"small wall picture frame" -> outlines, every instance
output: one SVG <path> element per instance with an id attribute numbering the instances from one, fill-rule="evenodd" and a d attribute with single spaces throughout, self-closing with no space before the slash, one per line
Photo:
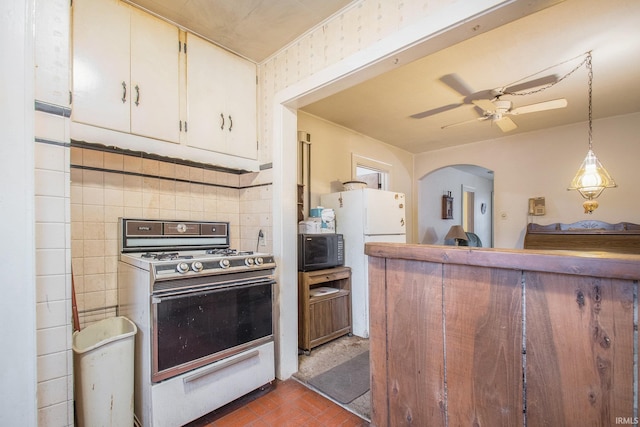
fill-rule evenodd
<path id="1" fill-rule="evenodd" d="M 453 196 L 452 198 L 450 191 L 449 193 L 442 196 L 442 219 L 453 219 Z"/>

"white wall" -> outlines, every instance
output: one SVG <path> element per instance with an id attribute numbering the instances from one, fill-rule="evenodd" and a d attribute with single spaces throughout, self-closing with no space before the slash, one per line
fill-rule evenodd
<path id="1" fill-rule="evenodd" d="M 409 241 L 413 235 L 413 226 L 412 215 L 414 203 L 412 199 L 413 179 L 412 171 L 413 165 L 413 154 L 332 123 L 300 111 L 298 111 L 298 129 L 311 135 L 311 208 L 319 205 L 321 195 L 342 190 L 342 183 L 353 179 L 352 174 L 352 156 L 355 155 L 390 165 L 388 190 L 405 194 L 407 218 L 407 236 Z"/>
<path id="2" fill-rule="evenodd" d="M 2 297 L 0 301 L 0 317 L 3 346 L 0 356 L 2 371 L 0 385 L 0 426 L 37 426 L 36 364 L 35 261 L 34 210 L 34 170 L 33 49 L 34 2 L 25 0 L 0 1 L 0 50 L 4 59 L 0 70 L 0 167 L 3 175 L 0 184 L 0 234 L 2 238 L 0 249 L 0 268 L 2 272 Z"/>
<path id="3" fill-rule="evenodd" d="M 416 181 L 418 196 L 418 242 L 425 244 L 444 244 L 444 237 L 452 225 L 462 225 L 462 185 L 474 188 L 475 197 L 474 202 L 474 233 L 478 235 L 484 247 L 490 247 L 492 242 L 491 227 L 491 209 L 493 184 L 492 180 L 483 178 L 451 167 L 447 167 L 435 171 Z M 451 191 L 453 199 L 453 219 L 442 219 L 442 194 Z M 487 207 L 485 214 L 480 213 L 480 207 L 483 202 Z"/>
<path id="4" fill-rule="evenodd" d="M 587 219 L 599 220 L 614 223 L 623 221 L 640 223 L 640 210 L 637 206 L 640 199 L 640 188 L 637 184 L 637 160 L 640 156 L 640 145 L 637 138 L 640 133 L 640 113 L 593 121 L 593 150 L 620 187 L 605 190 L 599 198 L 600 207 L 590 215 L 584 213 L 582 206 L 583 198 L 576 192 L 566 190 L 586 154 L 588 147 L 587 123 L 581 123 L 487 141 L 441 150 L 424 153 L 416 156 L 415 177 L 422 177 L 431 172 L 448 165 L 473 163 L 494 171 L 494 248 L 522 248 L 527 222 L 546 224 L 558 222 L 569 223 Z M 528 201 L 529 197 L 546 197 L 546 216 L 528 217 Z"/>

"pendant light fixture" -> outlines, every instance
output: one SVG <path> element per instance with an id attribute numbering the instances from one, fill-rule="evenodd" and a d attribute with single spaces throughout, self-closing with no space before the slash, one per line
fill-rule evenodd
<path id="1" fill-rule="evenodd" d="M 583 204 L 585 212 L 591 214 L 598 207 L 598 203 L 595 199 L 602 193 L 605 188 L 609 188 L 617 186 L 613 179 L 597 158 L 592 148 L 592 83 L 593 77 L 591 52 L 587 52 L 586 65 L 588 73 L 588 121 L 589 131 L 588 152 L 578 171 L 572 181 L 568 190 L 577 190 L 586 200 Z"/>

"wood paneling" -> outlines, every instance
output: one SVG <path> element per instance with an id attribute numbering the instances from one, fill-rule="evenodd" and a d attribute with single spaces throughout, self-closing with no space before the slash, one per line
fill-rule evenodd
<path id="1" fill-rule="evenodd" d="M 580 422 L 589 420 L 590 425 L 615 425 L 615 417 L 633 417 L 634 315 L 634 286 L 630 281 L 529 272 L 526 279 L 527 289 L 526 341 L 527 367 L 527 410 L 529 425 L 588 425 Z"/>
<path id="2" fill-rule="evenodd" d="M 514 427 L 523 425 L 522 406 L 522 394 L 512 392 L 522 388 L 522 357 L 521 272 L 514 270 L 505 270 L 445 264 L 443 277 L 445 293 L 444 306 L 446 349 L 448 412 L 449 426 L 497 426 Z"/>
<path id="3" fill-rule="evenodd" d="M 388 260 L 387 273 L 387 298 L 386 302 L 387 346 L 401 357 L 389 358 L 387 362 L 388 378 L 387 390 L 389 410 L 389 426 L 415 425 L 420 426 L 427 425 L 432 426 L 445 425 L 445 399 L 442 318 L 442 268 L 440 264 L 400 260 Z M 375 315 L 372 307 L 371 317 Z"/>
<path id="4" fill-rule="evenodd" d="M 371 420 L 379 420 L 379 425 L 389 425 L 387 359 L 386 355 L 387 349 L 387 320 L 386 299 L 387 295 L 386 284 L 386 258 L 370 257 L 368 273 L 369 277 L 370 317 L 370 377 L 371 401 L 379 403 L 371 406 Z"/>
<path id="5" fill-rule="evenodd" d="M 372 426 L 385 426 L 608 426 L 633 421 L 638 415 L 637 287 L 640 276 L 640 256 L 613 254 L 605 255 L 492 250 L 488 249 L 378 243 L 367 243 L 365 251 L 369 256 L 371 309 Z"/>

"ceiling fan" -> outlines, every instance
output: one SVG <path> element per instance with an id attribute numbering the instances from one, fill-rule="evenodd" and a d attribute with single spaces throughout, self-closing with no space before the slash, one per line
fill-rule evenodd
<path id="1" fill-rule="evenodd" d="M 441 127 L 443 129 L 468 123 L 490 120 L 494 123 L 504 132 L 508 132 L 517 128 L 516 124 L 509 116 L 519 115 L 548 110 L 567 107 L 567 100 L 563 98 L 513 108 L 512 102 L 507 100 L 501 100 L 498 95 L 495 100 L 480 99 L 471 101 L 475 106 L 482 110 L 482 116 L 474 119 L 448 125 Z"/>
<path id="2" fill-rule="evenodd" d="M 461 106 L 474 104 L 474 101 L 483 100 L 489 101 L 499 99 L 500 95 L 511 94 L 538 87 L 545 86 L 551 86 L 558 82 L 558 76 L 554 74 L 542 77 L 525 82 L 503 87 L 493 89 L 483 90 L 475 92 L 469 88 L 463 80 L 457 74 L 448 74 L 441 77 L 439 80 L 463 96 L 462 102 L 450 104 L 411 115 L 410 118 L 420 119 L 457 108 Z"/>

